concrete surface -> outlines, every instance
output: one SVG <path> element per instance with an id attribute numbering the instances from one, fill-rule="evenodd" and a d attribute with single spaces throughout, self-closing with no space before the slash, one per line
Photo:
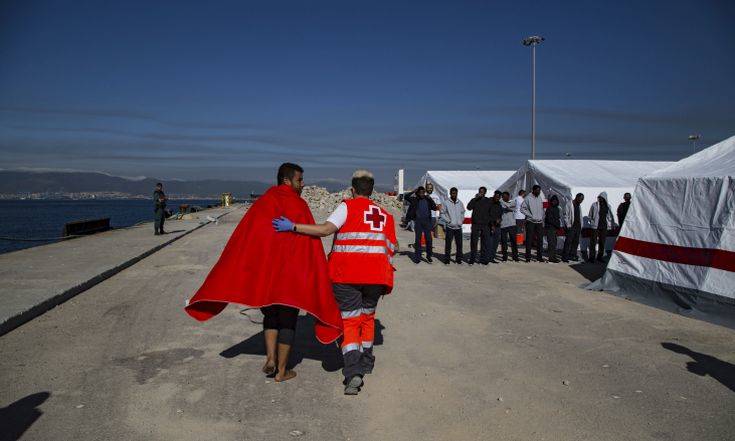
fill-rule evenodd
<path id="1" fill-rule="evenodd" d="M 200 227 L 210 216 L 216 218 L 234 209 L 233 207 L 211 209 L 189 215 L 188 220 L 168 220 L 165 225 L 168 235 L 154 236 L 152 222 L 37 247 L 0 254 L 0 335 L 4 334 L 124 269 Z"/>
<path id="2" fill-rule="evenodd" d="M 405 256 L 397 258 L 397 285 L 393 294 L 381 301 L 378 310 L 377 366 L 358 397 L 343 396 L 337 349 L 316 344 L 308 317 L 299 322 L 297 352 L 292 360 L 299 377 L 284 384 L 276 384 L 259 372 L 263 362 L 260 327 L 233 305 L 208 323 L 198 324 L 183 312 L 184 301 L 198 288 L 241 216 L 233 212 L 216 225 L 202 228 L 23 326 L 0 338 L 0 408 L 1 434 L 8 439 L 49 440 L 286 440 L 695 440 L 732 440 L 735 426 L 735 331 L 656 310 L 609 295 L 577 288 L 587 281 L 580 271 L 561 265 L 520 263 L 488 267 L 414 265 Z M 400 233 L 404 251 L 410 236 Z M 248 311 L 255 321 L 260 314 Z"/>

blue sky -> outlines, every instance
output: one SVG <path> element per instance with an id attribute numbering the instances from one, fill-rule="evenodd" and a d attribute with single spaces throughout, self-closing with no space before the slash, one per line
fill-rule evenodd
<path id="1" fill-rule="evenodd" d="M 329 2 L 239 1 L 113 2 L 6 0 L 0 4 L 0 168 L 31 167 L 97 170 L 119 175 L 170 178 L 224 178 L 270 180 L 280 161 L 299 161 L 307 170 L 307 179 L 347 179 L 357 166 L 372 169 L 383 184 L 388 184 L 397 168 L 406 168 L 411 181 L 427 169 L 515 169 L 528 157 L 530 148 L 530 52 L 519 43 L 524 36 L 538 34 L 547 38 L 537 51 L 537 158 L 563 158 L 567 152 L 574 158 L 676 160 L 692 152 L 687 135 L 700 132 L 707 146 L 735 133 L 735 3 L 726 1 L 510 2 Z"/>

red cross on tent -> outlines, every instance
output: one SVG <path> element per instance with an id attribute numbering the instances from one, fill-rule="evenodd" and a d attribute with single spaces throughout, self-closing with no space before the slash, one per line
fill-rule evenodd
<path id="1" fill-rule="evenodd" d="M 380 209 L 376 206 L 370 205 L 367 211 L 364 212 L 364 223 L 370 225 L 370 229 L 374 231 L 382 231 L 387 219 L 387 217 L 381 213 Z"/>

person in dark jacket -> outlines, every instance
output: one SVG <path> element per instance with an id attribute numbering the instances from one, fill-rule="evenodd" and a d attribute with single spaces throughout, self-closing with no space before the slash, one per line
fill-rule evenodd
<path id="1" fill-rule="evenodd" d="M 163 228 L 165 220 L 165 213 L 167 197 L 163 191 L 163 183 L 157 183 L 156 188 L 153 194 L 154 206 L 154 235 L 161 235 L 166 233 Z"/>
<path id="2" fill-rule="evenodd" d="M 502 193 L 496 190 L 492 198 L 489 211 L 490 215 L 490 224 L 489 222 L 491 236 L 489 242 L 489 257 L 488 261 L 491 263 L 498 263 L 496 259 L 497 249 L 500 242 L 501 230 L 501 223 L 503 211 L 500 201 Z"/>
<path id="3" fill-rule="evenodd" d="M 490 228 L 490 210 L 491 200 L 485 196 L 487 191 L 486 187 L 479 187 L 477 195 L 467 204 L 467 209 L 472 211 L 472 220 L 470 242 L 470 257 L 469 264 L 472 265 L 476 262 L 477 250 L 477 242 L 480 241 L 480 263 L 487 264 L 488 260 L 488 241 L 491 235 Z"/>
<path id="4" fill-rule="evenodd" d="M 627 192 L 623 195 L 624 202 L 618 205 L 617 211 L 618 221 L 618 225 L 622 228 L 623 223 L 627 214 L 631 201 L 631 194 Z"/>
<path id="5" fill-rule="evenodd" d="M 550 263 L 557 263 L 560 261 L 556 258 L 557 238 L 557 231 L 561 226 L 561 211 L 559 205 L 559 198 L 553 194 L 549 200 L 549 205 L 545 212 L 544 222 L 546 232 L 548 261 Z"/>
<path id="6" fill-rule="evenodd" d="M 435 203 L 427 194 L 424 186 L 420 186 L 406 196 L 409 201 L 409 206 L 406 217 L 407 221 L 414 221 L 415 241 L 415 256 L 414 261 L 417 265 L 421 260 L 421 237 L 424 235 L 426 247 L 426 254 L 428 263 L 432 263 L 432 211 L 438 209 Z"/>

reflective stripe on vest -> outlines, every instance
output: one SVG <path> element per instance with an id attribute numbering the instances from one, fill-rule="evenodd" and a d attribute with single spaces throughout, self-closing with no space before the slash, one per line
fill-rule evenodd
<path id="1" fill-rule="evenodd" d="M 354 245 L 334 245 L 331 252 L 341 253 L 357 253 L 380 254 L 388 254 L 388 250 L 383 246 Z"/>
<path id="2" fill-rule="evenodd" d="M 349 232 L 345 233 L 338 233 L 336 236 L 336 240 L 374 240 L 379 241 L 386 240 L 385 234 L 381 233 L 359 232 Z"/>

